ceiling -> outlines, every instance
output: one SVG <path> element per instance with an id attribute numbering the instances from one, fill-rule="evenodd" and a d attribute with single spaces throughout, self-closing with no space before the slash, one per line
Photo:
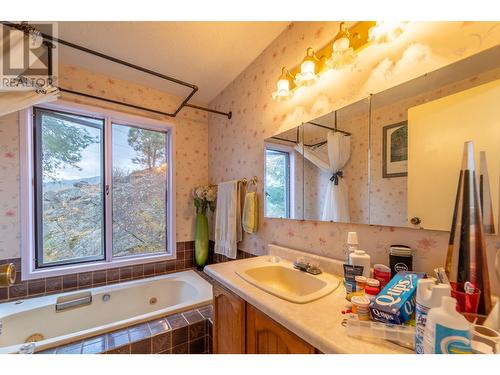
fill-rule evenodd
<path id="1" fill-rule="evenodd" d="M 200 103 L 208 103 L 213 99 L 253 61 L 287 26 L 289 22 L 58 22 L 58 37 L 66 40 L 181 80 L 197 85 L 199 89 L 192 101 Z M 59 63 L 73 65 L 89 70 L 109 75 L 115 78 L 134 82 L 180 96 L 186 95 L 190 90 L 160 79 L 75 50 L 68 47 L 59 47 Z"/>

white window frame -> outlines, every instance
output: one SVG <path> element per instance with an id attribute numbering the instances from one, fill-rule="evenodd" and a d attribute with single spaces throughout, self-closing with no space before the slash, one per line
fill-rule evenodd
<path id="1" fill-rule="evenodd" d="M 264 185 L 265 185 L 266 175 L 266 150 L 273 150 L 281 152 L 286 152 L 289 156 L 289 192 L 288 190 L 289 198 L 289 218 L 282 218 L 285 219 L 290 219 L 295 218 L 295 161 L 295 149 L 292 147 L 284 145 L 272 143 L 266 143 L 264 149 Z M 264 195 L 264 206 L 267 200 L 266 200 Z M 266 211 L 266 207 L 264 207 L 264 214 Z M 266 185 L 264 188 L 264 194 L 265 194 Z"/>
<path id="2" fill-rule="evenodd" d="M 113 268 L 160 261 L 176 259 L 176 220 L 175 197 L 175 130 L 174 126 L 158 120 L 123 113 L 118 111 L 98 108 L 61 100 L 56 101 L 58 102 L 36 106 L 44 109 L 68 112 L 81 115 L 101 118 L 105 119 L 105 159 L 106 177 L 105 185 L 110 185 L 110 193 L 105 201 L 106 212 L 112 212 L 112 169 L 111 156 L 108 151 L 112 141 L 111 124 L 136 126 L 141 128 L 167 132 L 168 151 L 167 160 L 167 217 L 166 221 L 167 233 L 167 248 L 164 253 L 125 256 L 113 258 L 111 242 L 112 230 L 108 229 L 105 234 L 106 248 L 105 260 L 87 263 L 80 263 L 40 268 L 36 268 L 35 232 L 34 193 L 33 116 L 33 107 L 20 111 L 19 125 L 20 145 L 20 201 L 21 223 L 21 268 L 22 280 L 27 280 Z M 106 228 L 112 228 L 111 215 L 106 215 Z"/>

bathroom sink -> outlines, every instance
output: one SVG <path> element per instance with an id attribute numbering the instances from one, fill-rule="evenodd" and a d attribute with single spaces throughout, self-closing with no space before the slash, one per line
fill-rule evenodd
<path id="1" fill-rule="evenodd" d="M 335 290 L 339 284 L 339 280 L 329 274 L 323 273 L 319 275 L 312 275 L 295 269 L 288 265 L 268 264 L 270 265 L 256 265 L 250 266 L 237 270 L 236 273 L 245 280 L 255 286 L 271 294 L 291 302 L 298 303 L 308 303 L 323 297 Z"/>

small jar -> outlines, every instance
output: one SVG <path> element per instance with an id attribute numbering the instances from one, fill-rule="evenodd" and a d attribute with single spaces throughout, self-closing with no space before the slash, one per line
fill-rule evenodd
<path id="1" fill-rule="evenodd" d="M 371 287 L 375 287 L 379 289 L 380 287 L 380 281 L 376 279 L 370 278 L 366 280 L 366 285 Z"/>
<path id="2" fill-rule="evenodd" d="M 361 291 L 365 288 L 367 280 L 367 278 L 363 276 L 357 276 L 355 277 L 356 287 L 356 291 Z"/>
<path id="3" fill-rule="evenodd" d="M 351 300 L 352 304 L 352 312 L 357 315 L 359 320 L 361 320 L 365 321 L 370 319 L 370 315 L 369 308 L 370 300 L 364 296 L 353 296 Z"/>
<path id="4" fill-rule="evenodd" d="M 371 301 L 375 300 L 375 299 L 379 292 L 379 288 L 375 287 L 366 286 L 364 292 L 365 290 L 365 296 Z"/>

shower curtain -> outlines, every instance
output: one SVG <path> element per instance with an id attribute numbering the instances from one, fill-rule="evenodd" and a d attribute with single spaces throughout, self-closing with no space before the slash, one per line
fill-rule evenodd
<path id="1" fill-rule="evenodd" d="M 330 180 L 327 187 L 322 214 L 322 220 L 327 221 L 346 222 L 350 222 L 350 218 L 348 196 L 348 190 L 345 182 L 343 179 L 343 174 L 342 170 L 348 161 L 350 156 L 350 147 L 351 137 L 339 132 L 331 131 L 327 133 L 327 154 L 320 149 L 315 149 L 299 144 L 294 148 L 308 160 L 323 171 L 330 174 Z"/>
<path id="2" fill-rule="evenodd" d="M 4 92 L 0 92 L 0 117 L 32 106 L 53 101 L 57 99 L 59 91 L 57 88 L 52 87 L 47 89 L 34 91 L 22 91 Z"/>

